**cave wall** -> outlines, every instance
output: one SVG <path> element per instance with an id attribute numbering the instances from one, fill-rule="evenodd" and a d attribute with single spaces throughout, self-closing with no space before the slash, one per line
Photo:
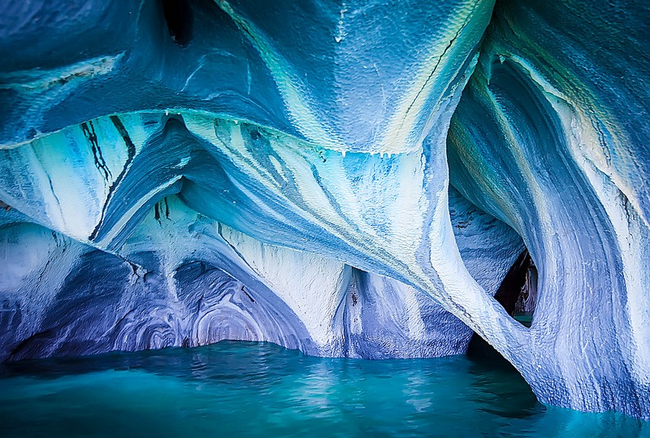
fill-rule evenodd
<path id="1" fill-rule="evenodd" d="M 6 359 L 127 349 L 199 345 L 226 338 L 268 340 L 313 354 L 375 358 L 431 356 L 464 352 L 472 330 L 484 338 L 520 371 L 541 401 L 585 411 L 616 410 L 640 417 L 650 416 L 650 302 L 648 285 L 648 72 L 649 7 L 641 1 L 608 1 L 596 6 L 584 0 L 526 1 L 364 2 L 277 1 L 112 1 L 0 3 L 0 175 L 0 198 L 3 202 L 2 249 L 2 350 Z M 510 266 L 522 252 L 524 243 L 538 271 L 536 310 L 530 329 L 516 322 L 493 297 Z"/>
<path id="2" fill-rule="evenodd" d="M 539 289 L 529 341 L 529 357 L 517 354 L 513 361 L 543 401 L 588 410 L 618 410 L 636 415 L 648 412 L 650 335 L 648 331 L 647 254 L 647 123 L 639 118 L 648 108 L 647 88 L 639 88 L 650 70 L 650 63 L 642 48 L 648 43 L 646 6 L 611 2 L 596 11 L 585 2 L 516 3 L 500 2 L 486 36 L 478 66 L 465 91 L 452 121 L 449 138 L 450 182 L 474 203 L 512 226 L 522 237 L 536 265 Z"/>
<path id="3" fill-rule="evenodd" d="M 464 353 L 472 333 L 469 328 L 424 293 L 397 280 L 369 273 L 321 256 L 265 244 L 188 209 L 175 195 L 158 202 L 116 253 L 103 251 L 42 227 L 8 206 L 0 210 L 0 255 L 5 268 L 0 275 L 0 299 L 2 310 L 0 359 L 8 360 L 67 355 L 84 355 L 116 350 L 129 351 L 176 346 L 190 347 L 228 340 L 268 341 L 314 355 L 370 358 L 429 357 Z M 454 222 L 467 262 L 492 294 L 523 245 L 518 235 L 504 224 L 482 212 L 452 190 Z"/>

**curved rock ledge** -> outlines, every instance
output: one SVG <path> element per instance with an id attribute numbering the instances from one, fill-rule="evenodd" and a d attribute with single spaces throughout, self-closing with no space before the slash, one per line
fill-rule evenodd
<path id="1" fill-rule="evenodd" d="M 650 417 L 650 296 L 648 291 L 649 177 L 649 6 L 641 1 L 612 0 L 597 6 L 585 0 L 491 0 L 402 1 L 390 8 L 379 1 L 334 3 L 286 0 L 265 4 L 232 0 L 174 2 L 30 1 L 0 3 L 0 159 L 0 358 L 7 360 L 63 354 L 199 345 L 225 339 L 267 340 L 311 354 L 370 358 L 426 357 L 464 352 L 473 330 L 485 339 L 519 370 L 542 402 L 588 411 L 616 410 L 638 417 Z M 530 329 L 515 321 L 493 297 L 513 262 L 527 249 L 537 270 L 535 314 Z"/>

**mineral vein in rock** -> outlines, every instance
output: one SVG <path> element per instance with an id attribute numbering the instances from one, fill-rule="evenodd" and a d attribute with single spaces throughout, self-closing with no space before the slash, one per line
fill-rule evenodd
<path id="1" fill-rule="evenodd" d="M 585 0 L 521 1 L 446 0 L 441 2 L 311 1 L 244 2 L 240 1 L 0 1 L 0 243 L 0 360 L 206 344 L 228 339 L 268 341 L 316 355 L 371 358 L 426 357 L 464 353 L 473 330 L 488 341 L 521 372 L 541 401 L 582 410 L 616 410 L 639 417 L 650 417 L 649 173 L 649 7 L 641 1 L 611 1 L 597 7 Z M 537 272 L 535 311 L 530 329 L 515 321 L 494 297 L 502 297 L 529 252 Z"/>

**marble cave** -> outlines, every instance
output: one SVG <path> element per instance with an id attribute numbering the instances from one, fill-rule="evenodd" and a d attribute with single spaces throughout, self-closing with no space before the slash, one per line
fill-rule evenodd
<path id="1" fill-rule="evenodd" d="M 464 355 L 472 339 L 480 337 L 517 370 L 541 404 L 586 412 L 613 412 L 642 421 L 650 417 L 650 4 L 638 0 L 53 0 L 0 0 L 0 361 L 8 365 L 44 359 L 212 345 L 224 340 L 267 342 L 314 357 L 364 360 L 419 359 Z"/>

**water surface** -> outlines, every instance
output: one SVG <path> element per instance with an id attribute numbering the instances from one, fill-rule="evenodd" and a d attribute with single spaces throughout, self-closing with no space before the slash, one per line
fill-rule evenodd
<path id="1" fill-rule="evenodd" d="M 522 378 L 509 365 L 491 360 L 476 361 L 463 356 L 433 359 L 372 361 L 307 357 L 298 352 L 263 343 L 222 342 L 212 346 L 189 349 L 171 349 L 133 353 L 115 353 L 92 357 L 28 361 L 0 367 L 0 435 L 5 436 L 40 436 L 55 437 L 92 436 L 187 437 L 204 436 L 263 437 L 287 436 L 304 437 L 396 437 L 419 436 L 446 437 L 620 437 L 650 436 L 650 424 L 616 414 L 586 414 L 539 404 Z"/>

